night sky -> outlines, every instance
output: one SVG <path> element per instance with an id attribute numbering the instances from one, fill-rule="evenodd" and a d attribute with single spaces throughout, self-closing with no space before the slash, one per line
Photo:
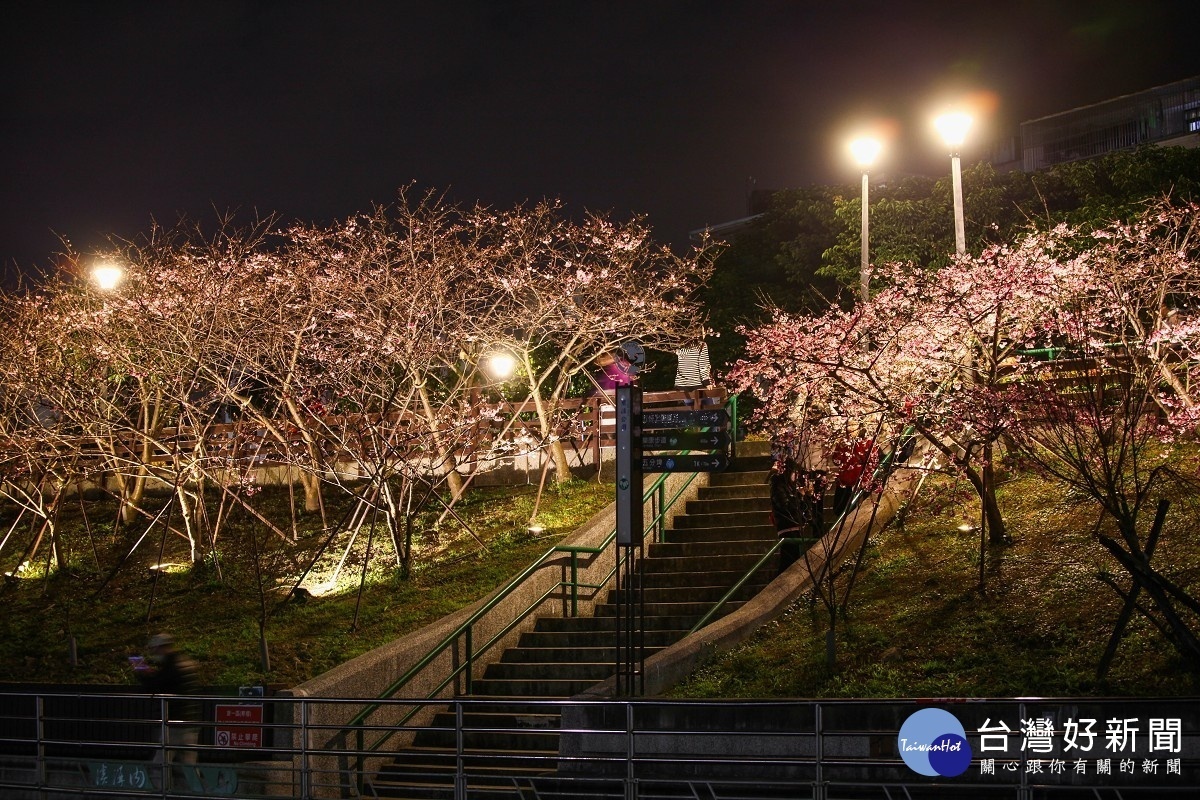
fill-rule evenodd
<path id="1" fill-rule="evenodd" d="M 1195 0 L 948 2 L 735 2 L 656 0 L 593 2 L 305 2 L 7 2 L 0 27 L 0 56 L 3 60 L 0 256 L 6 271 L 49 263 L 64 236 L 85 253 L 111 234 L 128 238 L 181 215 L 211 221 L 218 211 L 277 212 L 286 220 L 328 222 L 392 200 L 402 184 L 446 190 L 455 201 L 502 206 L 559 196 L 571 211 L 606 210 L 621 218 L 644 212 L 661 240 L 681 244 L 690 230 L 744 216 L 751 178 L 760 189 L 858 180 L 842 153 L 847 129 L 854 119 L 889 119 L 896 137 L 883 170 L 938 171 L 946 157 L 927 122 L 939 97 L 992 97 L 994 109 L 975 142 L 991 129 L 1200 74 L 1200 44 L 1187 13 Z M 966 161 L 985 153 L 967 144 Z"/>

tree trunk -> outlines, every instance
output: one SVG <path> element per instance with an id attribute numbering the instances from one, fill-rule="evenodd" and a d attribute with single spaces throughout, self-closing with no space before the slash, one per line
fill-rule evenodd
<path id="1" fill-rule="evenodd" d="M 566 452 L 561 440 L 555 439 L 550 446 L 550 455 L 555 467 L 556 479 L 556 483 L 564 483 L 572 479 L 573 475 L 570 468 Z"/>
<path id="2" fill-rule="evenodd" d="M 299 474 L 299 480 L 304 491 L 304 510 L 309 513 L 315 513 L 322 510 L 321 498 L 321 481 L 319 476 L 311 472 L 302 469 Z"/>
<path id="3" fill-rule="evenodd" d="M 1006 526 L 996 497 L 994 479 L 989 458 L 982 473 L 970 468 L 965 469 L 965 474 L 968 480 L 976 490 L 980 499 L 989 530 L 989 541 L 993 544 L 1004 544 L 1007 540 Z"/>
<path id="4" fill-rule="evenodd" d="M 199 562 L 196 533 L 199 528 L 199 512 L 201 504 L 198 497 L 195 502 L 182 484 L 176 486 L 176 495 L 188 540 L 190 553 L 189 554 L 191 563 L 195 564 Z"/>
<path id="5" fill-rule="evenodd" d="M 996 485 L 994 464 L 993 445 L 989 442 L 984 447 L 983 453 L 984 457 L 982 468 L 981 483 L 981 499 L 987 526 L 990 545 L 1003 544 L 1007 542 L 1007 534 L 1005 525 L 996 496 Z"/>
<path id="6" fill-rule="evenodd" d="M 434 445 L 434 452 L 438 462 L 434 465 L 435 472 L 445 478 L 452 497 L 456 499 L 460 498 L 465 487 L 462 475 L 457 471 L 455 458 L 451 449 L 447 447 L 438 428 L 437 416 L 434 411 L 424 383 L 418 382 L 418 394 L 426 418 L 429 423 Z M 415 374 L 414 379 L 420 381 L 420 376 Z"/>
<path id="7" fill-rule="evenodd" d="M 145 467 L 139 467 L 137 474 L 123 480 L 120 501 L 120 512 L 122 525 L 130 525 L 138 518 L 138 510 L 144 495 L 149 474 Z"/>

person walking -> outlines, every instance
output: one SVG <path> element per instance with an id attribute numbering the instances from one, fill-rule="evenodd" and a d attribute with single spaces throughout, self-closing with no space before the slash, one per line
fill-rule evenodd
<path id="1" fill-rule="evenodd" d="M 711 363 L 707 344 L 701 332 L 697 337 L 674 352 L 677 358 L 677 368 L 675 378 L 675 388 L 686 392 L 689 397 L 684 401 L 696 410 L 700 409 L 704 389 L 711 384 Z"/>
<path id="2" fill-rule="evenodd" d="M 191 657 L 178 649 L 172 636 L 161 633 L 152 637 L 147 644 L 147 659 L 134 659 L 133 669 L 138 682 L 155 695 L 177 695 L 165 701 L 167 737 L 164 748 L 155 756 L 155 761 L 161 763 L 165 750 L 166 764 L 194 765 L 197 760 L 196 746 L 199 739 L 199 722 L 201 718 L 201 703 L 195 697 L 200 691 L 197 664 Z"/>

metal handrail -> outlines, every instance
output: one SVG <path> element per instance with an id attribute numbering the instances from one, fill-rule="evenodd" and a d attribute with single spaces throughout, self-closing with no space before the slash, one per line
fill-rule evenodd
<path id="1" fill-rule="evenodd" d="M 468 695 L 471 690 L 471 681 L 476 658 L 486 652 L 522 622 L 547 599 L 567 585 L 571 588 L 572 617 L 577 614 L 578 588 L 602 589 L 620 567 L 627 555 L 619 556 L 606 577 L 598 584 L 580 584 L 577 579 L 578 554 L 598 555 L 615 541 L 616 531 L 615 525 L 599 546 L 556 545 L 514 579 L 497 595 L 445 637 L 400 678 L 387 687 L 381 695 L 345 725 L 343 732 L 354 731 L 356 748 L 356 775 L 360 784 L 365 778 L 364 767 L 367 754 L 377 752 L 398 731 L 423 709 L 418 705 L 406 713 L 381 736 L 368 746 L 365 741 L 367 719 L 445 651 L 463 637 L 468 648 L 463 662 L 428 694 L 426 699 L 433 699 L 465 671 Z M 537 570 L 557 554 L 566 552 L 571 555 L 572 579 L 569 583 L 561 581 L 551 586 L 482 647 L 476 650 L 472 647 L 472 626 L 515 591 Z M 678 499 L 695 478 L 693 472 L 671 499 L 670 505 L 660 507 L 650 523 L 658 530 L 667 511 Z M 662 491 L 668 474 L 664 472 L 643 495 L 643 503 Z"/>
<path id="2" fill-rule="evenodd" d="M 1064 742 L 1065 718 L 1137 718 L 1136 738 L 1147 741 L 1145 719 L 1172 718 L 1181 721 L 1179 737 L 1158 746 L 1163 758 L 1179 759 L 1177 774 L 1155 772 L 1138 792 L 1179 798 L 1194 796 L 1198 766 L 1193 744 L 1198 697 L 1190 696 L 1155 698 L 977 697 L 737 701 L 637 699 L 536 701 L 543 709 L 576 709 L 575 725 L 561 733 L 582 745 L 571 754 L 530 766 L 516 753 L 489 753 L 487 766 L 504 766 L 528 788 L 528 796 L 540 796 L 533 782 L 544 777 L 561 793 L 595 796 L 596 780 L 604 781 L 605 796 L 657 797 L 661 786 L 672 796 L 733 796 L 757 800 L 784 796 L 858 796 L 871 787 L 870 796 L 908 796 L 906 787 L 923 786 L 939 796 L 975 796 L 981 788 L 993 797 L 1028 798 L 1035 787 L 1045 797 L 1116 796 L 1129 784 L 1089 768 L 1084 776 L 1027 769 L 1061 757 L 1061 750 L 1038 753 L 1019 746 L 1021 720 L 1052 718 L 1054 741 Z M 230 758 L 230 749 L 214 743 L 219 721 L 196 722 L 204 733 L 199 743 L 175 746 L 168 738 L 152 742 L 151 727 L 161 725 L 161 707 L 129 717 L 91 716 L 88 710 L 129 699 L 124 695 L 22 689 L 19 707 L 12 704 L 18 692 L 0 691 L 0 744 L 19 751 L 17 768 L 0 772 L 0 794 L 21 796 L 200 797 L 183 783 L 123 791 L 116 783 L 95 781 L 97 767 L 136 767 L 147 782 L 182 753 L 194 753 L 200 770 L 219 770 L 232 779 L 230 791 L 203 795 L 247 798 L 344 796 L 344 764 L 355 752 L 325 738 L 318 709 L 348 707 L 361 701 L 351 698 L 265 697 L 261 742 L 253 758 Z M 879 753 L 871 744 L 898 736 L 899 720 L 929 707 L 943 707 L 960 720 L 973 753 L 970 773 L 945 781 L 908 772 L 899 752 Z M 465 734 L 479 730 L 519 732 L 524 729 L 469 725 L 468 713 L 495 708 L 496 700 L 453 700 L 453 729 L 457 759 L 443 786 L 469 797 L 468 781 L 486 774 L 466 762 Z M 1013 771 L 984 776 L 984 760 L 1013 764 Z M 983 735 L 999 730 L 991 719 L 1010 731 L 986 752 Z M 704 722 L 695 728 L 669 724 L 666 711 Z M 1099 749 L 1085 758 L 1114 756 L 1126 746 Z M 438 702 L 398 698 L 387 702 L 398 706 L 414 702 L 428 706 Z M 715 754 L 710 746 L 713 735 L 721 735 L 724 748 Z M 786 746 L 764 749 L 763 736 Z M 582 764 L 601 768 L 582 772 L 571 768 Z M 425 781 L 429 775 L 413 772 L 412 781 Z M 1127 754 L 1145 753 L 1139 741 Z M 104 727 L 78 725 L 85 718 Z M 98 754 L 115 747 L 117 755 Z"/>
<path id="3" fill-rule="evenodd" d="M 751 578 L 784 543 L 815 543 L 821 537 L 783 537 L 778 540 L 713 606 L 688 632 L 689 635 L 708 625 L 731 598 L 736 595 Z M 857 507 L 869 493 L 860 487 L 852 495 L 845 509 L 837 516 L 828 529 L 834 530 L 844 523 L 847 515 Z M 896 448 L 892 447 L 880 461 L 871 477 L 873 482 L 890 469 L 896 453 Z M 906 426 L 898 440 L 903 441 L 915 432 L 915 426 L 911 425 Z"/>
<path id="4" fill-rule="evenodd" d="M 617 573 L 628 554 L 618 555 L 610 572 L 597 584 L 581 584 L 578 580 L 579 555 L 599 555 L 615 542 L 616 529 L 615 525 L 599 546 L 555 545 L 512 580 L 498 593 L 445 637 L 377 697 L 376 701 L 365 707 L 342 728 L 343 732 L 354 731 L 358 753 L 357 773 L 362 780 L 365 753 L 378 751 L 394 733 L 409 722 L 421 708 L 413 708 L 382 736 L 368 746 L 365 741 L 367 719 L 381 707 L 384 701 L 394 697 L 412 680 L 448 649 L 462 639 L 466 646 L 465 658 L 426 697 L 434 699 L 461 675 L 465 674 L 466 693 L 470 695 L 474 667 L 478 657 L 492 648 L 554 594 L 566 588 L 570 588 L 570 615 L 577 615 L 580 588 L 599 590 Z M 545 566 L 561 552 L 570 555 L 570 581 L 561 580 L 551 586 L 478 649 L 473 646 L 472 628 L 487 614 L 521 587 L 535 572 Z M 668 501 L 665 484 L 670 473 L 662 473 L 643 494 L 642 503 L 652 501 L 654 510 L 650 522 L 656 541 L 661 540 L 666 515 L 695 479 L 696 473 L 690 474 Z M 731 442 L 737 440 L 737 394 L 726 399 L 730 412 Z"/>

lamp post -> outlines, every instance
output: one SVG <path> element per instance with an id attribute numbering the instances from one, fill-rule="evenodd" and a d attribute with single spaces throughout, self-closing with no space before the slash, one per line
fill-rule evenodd
<path id="1" fill-rule="evenodd" d="M 961 255 L 966 253 L 964 219 L 959 149 L 963 143 L 966 133 L 973 120 L 968 114 L 956 112 L 941 115 L 935 121 L 935 125 L 951 150 L 952 170 L 952 186 L 954 209 L 956 254 Z"/>
<path id="2" fill-rule="evenodd" d="M 869 214 L 868 210 L 869 186 L 868 171 L 881 150 L 881 143 L 876 139 L 869 137 L 859 137 L 850 142 L 850 151 L 862 170 L 861 235 L 860 286 L 861 298 L 863 302 L 869 301 Z"/>

